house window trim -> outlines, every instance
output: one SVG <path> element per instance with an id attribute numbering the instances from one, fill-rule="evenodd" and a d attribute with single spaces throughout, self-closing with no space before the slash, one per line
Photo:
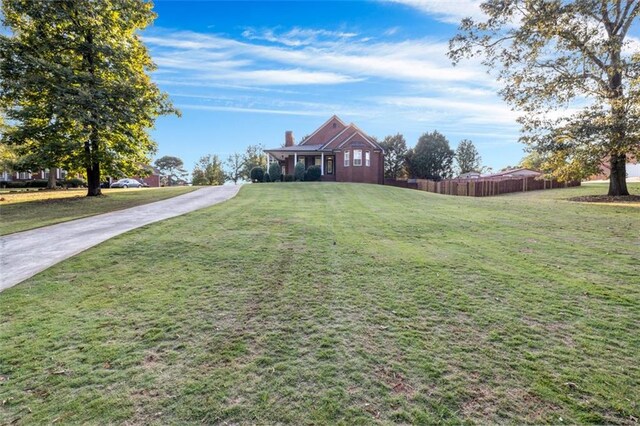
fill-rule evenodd
<path id="1" fill-rule="evenodd" d="M 356 167 L 361 167 L 363 162 L 362 163 L 362 159 L 363 153 L 362 155 L 363 150 L 361 149 L 354 149 L 353 152 L 354 153 L 353 158 L 353 166 Z M 356 153 L 359 153 L 359 157 L 358 159 Z"/>
<path id="2" fill-rule="evenodd" d="M 349 150 L 345 150 L 344 153 L 344 167 L 349 167 L 350 163 L 350 152 Z"/>

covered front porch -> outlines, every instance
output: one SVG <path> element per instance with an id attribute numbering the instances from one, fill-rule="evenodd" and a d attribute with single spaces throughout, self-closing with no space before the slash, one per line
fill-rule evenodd
<path id="1" fill-rule="evenodd" d="M 281 165 L 283 175 L 293 175 L 296 163 L 301 163 L 305 165 L 305 170 L 314 165 L 319 166 L 321 171 L 321 180 L 326 181 L 330 181 L 335 180 L 335 156 L 333 152 L 329 150 L 322 150 L 320 146 L 301 146 L 282 147 L 278 149 L 270 149 L 264 151 L 267 157 L 267 167 L 270 167 L 274 161 Z"/>

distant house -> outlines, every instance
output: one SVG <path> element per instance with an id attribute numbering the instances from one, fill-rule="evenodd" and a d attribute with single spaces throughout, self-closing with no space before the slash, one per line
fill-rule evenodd
<path id="1" fill-rule="evenodd" d="M 133 178 L 146 184 L 150 187 L 161 187 L 161 173 L 157 168 L 150 165 L 141 166 L 146 169 L 150 173 L 148 176 L 144 177 L 137 176 L 133 176 Z"/>
<path id="2" fill-rule="evenodd" d="M 477 179 L 481 177 L 482 176 L 481 173 L 477 172 L 466 172 L 468 173 L 463 173 L 458 176 L 457 179 Z"/>
<path id="3" fill-rule="evenodd" d="M 519 177 L 517 178 L 526 177 L 539 177 L 543 175 L 543 173 L 539 171 L 534 170 L 525 168 L 516 168 L 507 170 L 497 173 L 485 175 L 482 175 L 482 178 L 502 178 Z"/>
<path id="4" fill-rule="evenodd" d="M 22 181 L 24 182 L 34 180 L 47 180 L 49 177 L 49 168 L 44 170 L 23 172 L 11 171 L 6 170 L 1 173 L 0 177 L 0 181 Z M 64 179 L 67 175 L 67 171 L 59 168 L 54 168 L 53 171 L 55 175 L 57 180 Z"/>
<path id="5" fill-rule="evenodd" d="M 347 124 L 338 117 L 334 115 L 309 136 L 296 145 L 292 131 L 285 132 L 285 143 L 283 147 L 265 150 L 269 164 L 276 162 L 281 165 L 283 175 L 293 175 L 296 163 L 303 163 L 306 169 L 313 165 L 319 166 L 321 170 L 321 180 L 326 181 L 375 183 L 384 184 L 384 150 L 377 142 L 354 124 Z"/>
<path id="6" fill-rule="evenodd" d="M 640 161 L 634 157 L 629 155 L 627 158 L 628 160 L 626 166 L 627 179 L 632 178 L 640 178 Z M 611 172 L 609 161 L 607 157 L 600 165 L 599 173 L 588 177 L 587 180 L 608 180 Z"/>

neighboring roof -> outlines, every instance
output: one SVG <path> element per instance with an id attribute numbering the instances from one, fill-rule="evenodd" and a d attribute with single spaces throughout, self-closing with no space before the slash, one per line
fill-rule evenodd
<path id="1" fill-rule="evenodd" d="M 542 172 L 537 171 L 525 168 L 515 168 L 517 169 L 512 169 L 497 173 L 488 175 L 484 175 L 481 177 L 491 177 L 512 176 L 524 176 L 522 175 L 531 176 L 537 176 L 542 175 Z"/>

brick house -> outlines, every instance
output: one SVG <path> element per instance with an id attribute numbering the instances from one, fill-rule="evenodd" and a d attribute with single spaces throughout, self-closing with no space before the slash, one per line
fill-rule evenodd
<path id="1" fill-rule="evenodd" d="M 376 141 L 352 123 L 347 125 L 338 116 L 334 115 L 310 135 L 296 145 L 292 131 L 286 131 L 285 136 L 285 143 L 283 147 L 265 150 L 269 165 L 274 161 L 280 164 L 284 175 L 293 175 L 296 162 L 304 163 L 306 169 L 314 164 L 321 168 L 321 181 L 377 183 L 384 184 L 384 150 Z"/>

